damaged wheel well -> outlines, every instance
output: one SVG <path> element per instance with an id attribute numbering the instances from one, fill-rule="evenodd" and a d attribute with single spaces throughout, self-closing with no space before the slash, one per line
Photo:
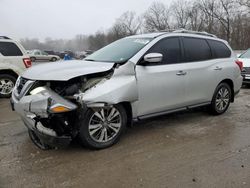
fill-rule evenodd
<path id="1" fill-rule="evenodd" d="M 121 102 L 120 104 L 125 108 L 127 116 L 127 126 L 131 127 L 132 125 L 132 121 L 133 123 L 132 118 L 133 120 L 132 115 L 132 108 L 130 102 Z"/>

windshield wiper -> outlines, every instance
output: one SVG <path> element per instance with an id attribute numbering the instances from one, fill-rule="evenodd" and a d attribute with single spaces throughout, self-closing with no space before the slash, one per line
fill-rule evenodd
<path id="1" fill-rule="evenodd" d="M 90 59 L 85 59 L 83 60 L 90 61 L 94 61 L 96 60 Z"/>

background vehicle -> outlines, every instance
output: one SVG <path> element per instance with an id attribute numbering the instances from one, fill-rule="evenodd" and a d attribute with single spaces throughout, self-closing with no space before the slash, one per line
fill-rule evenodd
<path id="1" fill-rule="evenodd" d="M 50 55 L 54 55 L 59 56 L 61 54 L 58 52 L 56 52 L 52 50 L 44 50 L 44 52 L 48 53 Z"/>
<path id="2" fill-rule="evenodd" d="M 207 33 L 180 30 L 168 33 L 155 33 L 128 37 L 117 41 L 95 52 L 83 61 L 72 61 L 68 63 L 62 63 L 60 67 L 55 63 L 37 66 L 26 72 L 20 77 L 12 95 L 13 108 L 21 115 L 24 122 L 28 128 L 31 140 L 40 148 L 47 149 L 55 145 L 68 145 L 72 139 L 78 137 L 81 143 L 91 148 L 100 149 L 108 147 L 114 144 L 118 141 L 126 126 L 134 120 L 139 120 L 201 106 L 208 106 L 211 112 L 216 115 L 223 114 L 234 100 L 235 95 L 239 92 L 242 84 L 241 68 L 242 64 L 238 61 L 227 42 Z"/>
<path id="3" fill-rule="evenodd" d="M 30 67 L 31 66 L 31 62 L 29 57 L 26 53 L 25 49 L 16 41 L 4 36 L 0 36 L 0 97 L 10 97 L 15 84 L 17 78 L 25 69 Z"/>
<path id="4" fill-rule="evenodd" d="M 75 57 L 76 55 L 76 59 L 83 59 L 92 54 L 94 52 L 91 50 L 87 50 L 83 51 L 74 53 L 76 54 Z"/>
<path id="5" fill-rule="evenodd" d="M 243 83 L 246 84 L 250 85 L 250 49 L 248 49 L 248 50 L 241 54 L 238 59 L 239 59 L 239 61 L 243 62 L 242 77 L 243 75 Z"/>
<path id="6" fill-rule="evenodd" d="M 33 62 L 38 60 L 41 61 L 54 61 L 52 62 L 59 60 L 60 58 L 59 56 L 55 55 L 50 55 L 47 53 L 43 51 L 39 50 L 34 50 L 29 53 L 31 61 Z"/>
<path id="7" fill-rule="evenodd" d="M 69 51 L 64 51 L 59 53 L 61 54 L 59 55 L 61 59 L 63 59 L 66 53 L 67 54 L 71 57 L 74 58 L 75 58 L 75 54 L 71 51 L 67 50 Z"/>

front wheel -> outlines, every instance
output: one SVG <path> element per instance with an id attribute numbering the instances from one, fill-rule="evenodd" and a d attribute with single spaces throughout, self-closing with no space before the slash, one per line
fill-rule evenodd
<path id="1" fill-rule="evenodd" d="M 232 91 L 230 87 L 227 83 L 222 83 L 218 85 L 216 89 L 210 106 L 210 110 L 212 114 L 217 115 L 224 114 L 222 113 L 226 112 L 229 106 L 231 101 Z"/>
<path id="2" fill-rule="evenodd" d="M 111 146 L 116 143 L 119 139 L 126 126 L 127 121 L 127 117 L 126 112 L 123 106 L 121 105 L 113 105 L 115 106 L 96 109 L 97 110 L 88 109 L 84 117 L 82 117 L 81 122 L 79 136 L 80 141 L 83 145 L 93 149 L 103 149 Z"/>

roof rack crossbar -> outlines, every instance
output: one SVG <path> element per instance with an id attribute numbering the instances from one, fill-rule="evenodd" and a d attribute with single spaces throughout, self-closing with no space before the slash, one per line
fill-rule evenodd
<path id="1" fill-rule="evenodd" d="M 0 36 L 0 39 L 11 39 L 8 37 L 4 36 Z"/>

